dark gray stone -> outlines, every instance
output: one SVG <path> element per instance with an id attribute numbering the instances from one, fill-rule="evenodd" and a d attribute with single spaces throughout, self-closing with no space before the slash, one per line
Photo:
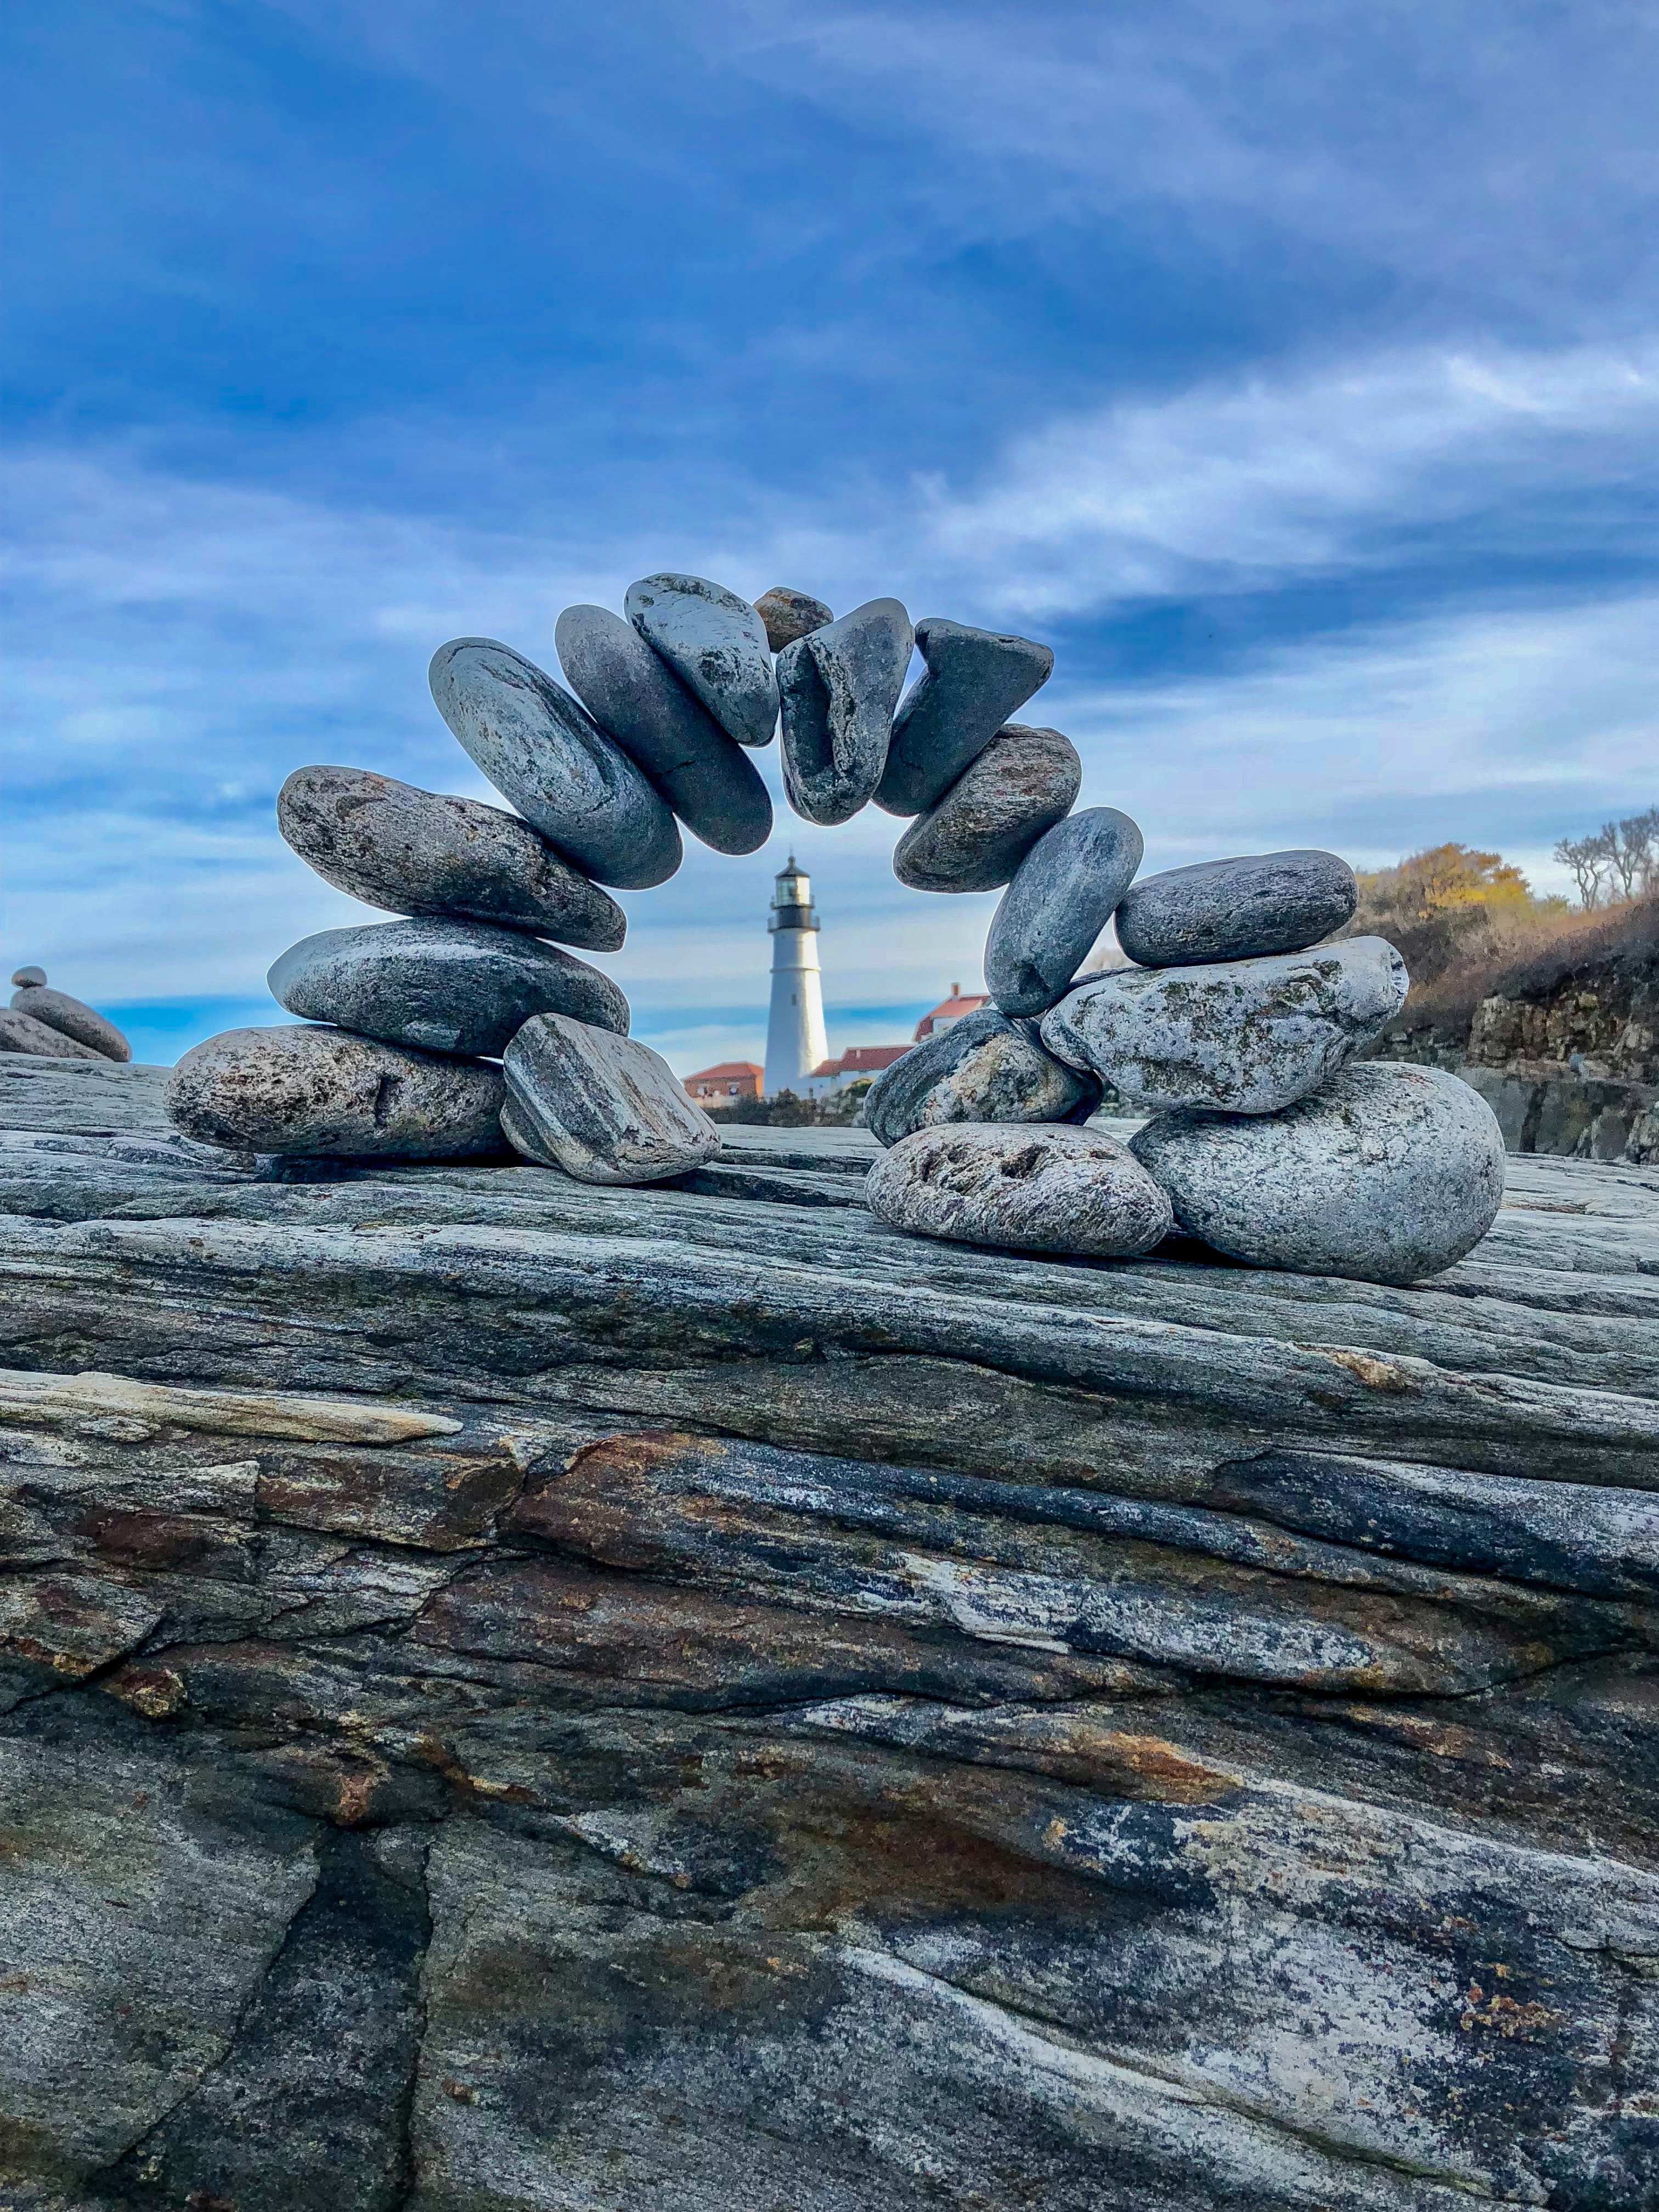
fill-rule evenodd
<path id="1" fill-rule="evenodd" d="M 21 985 L 14 993 L 10 1006 L 34 1021 L 112 1061 L 125 1063 L 132 1059 L 129 1041 L 115 1024 L 76 998 L 47 987 L 42 982 Z"/>
<path id="2" fill-rule="evenodd" d="M 679 574 L 659 574 L 629 586 L 623 602 L 629 622 L 687 684 L 724 730 L 740 744 L 760 748 L 772 742 L 778 715 L 777 691 L 766 626 L 752 605 L 724 587 L 703 579 Z"/>
<path id="3" fill-rule="evenodd" d="M 1018 635 L 994 634 L 941 618 L 926 618 L 915 625 L 915 641 L 927 665 L 925 673 L 903 700 L 896 716 L 886 766 L 874 797 L 878 806 L 896 816 L 916 815 L 934 805 L 1051 673 L 1054 658 L 1050 648 Z"/>
<path id="4" fill-rule="evenodd" d="M 771 834 L 774 813 L 767 787 L 748 757 L 635 628 L 605 608 L 585 605 L 565 609 L 556 626 L 556 646 L 567 679 L 595 720 L 641 769 L 688 828 L 717 852 L 742 855 L 759 848 Z"/>
<path id="5" fill-rule="evenodd" d="M 510 1045 L 504 1062 L 509 1098 L 501 1118 L 508 1140 L 527 1157 L 559 1168 L 582 1182 L 611 1186 L 647 1184 L 701 1166 L 720 1146 L 715 1124 L 693 1103 L 661 1057 L 639 1042 L 550 1013 L 526 1024 Z"/>
<path id="6" fill-rule="evenodd" d="M 995 736 L 945 794 L 905 832 L 894 852 L 894 872 L 900 880 L 914 889 L 944 893 L 966 893 L 994 889 L 1009 882 L 1036 841 L 1066 815 L 1081 784 L 1081 762 L 1073 744 L 1058 731 L 1010 724 Z"/>
<path id="7" fill-rule="evenodd" d="M 775 655 L 796 640 L 834 621 L 833 611 L 823 602 L 808 594 L 781 586 L 770 588 L 755 602 L 755 611 L 761 617 L 770 647 Z"/>
<path id="8" fill-rule="evenodd" d="M 1360 937 L 1304 952 L 1193 968 L 1118 970 L 1087 979 L 1044 1016 L 1041 1034 L 1046 1048 L 1072 1066 L 1085 1066 L 1141 1110 L 1185 1109 L 1249 1115 L 1274 1114 L 1327 1082 L 1352 1055 L 1376 1037 L 1404 1002 L 1409 979 L 1398 951 L 1378 937 Z"/>
<path id="9" fill-rule="evenodd" d="M 1091 808 L 1070 816 L 1039 837 L 1021 863 L 992 920 L 985 954 L 986 983 L 1000 1008 L 1012 1016 L 1039 1016 L 1061 998 L 1115 910 L 1140 861 L 1144 848 L 1140 830 L 1130 817 L 1113 808 Z"/>
<path id="10" fill-rule="evenodd" d="M 556 947 L 529 935 L 471 922 L 427 918 L 359 926 L 319 933 L 291 946 L 273 965 L 267 978 L 273 997 L 289 1012 L 393 1043 L 468 1057 L 499 1057 L 520 1026 L 533 1014 L 556 1011 L 625 1035 L 629 1023 L 627 997 L 608 976 Z"/>
<path id="11" fill-rule="evenodd" d="M 166 1107 L 172 1121 L 187 1135 L 224 1149 L 284 1156 L 447 1159 L 499 1154 L 504 1148 L 498 1121 L 506 1085 L 499 1065 L 400 1048 L 333 1028 L 295 1026 L 234 1030 L 207 1040 L 181 1058 L 167 1081 Z"/>
<path id="12" fill-rule="evenodd" d="M 0 1052 L 45 1058 L 85 1060 L 112 1064 L 105 1054 L 15 1007 L 0 1012 Z"/>
<path id="13" fill-rule="evenodd" d="M 1334 854 L 1312 849 L 1296 849 L 1221 860 L 1158 873 L 1132 885 L 1117 911 L 1116 933 L 1121 948 L 1131 959 L 1149 968 L 1197 964 L 1291 952 L 1316 945 L 1352 917 L 1358 888 L 1350 866 Z"/>
<path id="14" fill-rule="evenodd" d="M 875 599 L 787 646 L 779 656 L 776 672 L 781 705 L 781 748 L 786 792 L 795 812 L 808 821 L 829 827 L 848 820 L 870 800 L 884 766 L 896 708 L 913 647 L 908 612 L 896 599 Z"/>
<path id="15" fill-rule="evenodd" d="M 1504 1147 L 1496 1116 L 1475 1091 L 1444 1070 L 1409 1064 L 1375 1062 L 1342 1069 L 1318 1091 L 1273 1115 L 1162 1114 L 1132 1138 L 1133 1153 L 1168 1193 L 1181 1224 L 1216 1249 L 1258 1267 L 1406 1285 L 1441 1273 L 1473 1249 L 1497 1219 L 1504 1183 Z"/>
<path id="16" fill-rule="evenodd" d="M 1028 1127 L 961 1123 L 921 1128 L 902 1139 L 871 1169 L 866 1185 L 870 1210 L 891 1226 L 933 1237 L 996 1248 L 1103 1257 L 1128 1256 L 1147 1252 L 1169 1235 L 1173 1224 L 1169 1199 L 1121 1144 L 1101 1132 L 1073 1127 Z"/>
<path id="17" fill-rule="evenodd" d="M 672 812 L 641 772 L 592 719 L 581 704 L 526 659 L 495 641 L 463 637 L 439 648 L 428 671 L 434 699 L 454 735 L 496 788 L 584 874 L 621 888 L 647 888 L 665 881 L 681 865 L 682 846 Z"/>
<path id="18" fill-rule="evenodd" d="M 1040 1124 L 1081 1119 L 1099 1102 L 1097 1082 L 1059 1061 L 1042 1048 L 1031 1030 L 987 1007 L 968 1015 L 933 1035 L 878 1075 L 864 1103 L 865 1124 L 884 1147 L 922 1127 L 962 1122 Z"/>
<path id="19" fill-rule="evenodd" d="M 364 769 L 313 765 L 294 771 L 278 793 L 276 817 L 284 839 L 324 879 L 367 903 L 405 915 L 445 916 L 526 930 L 586 949 L 613 951 L 623 943 L 627 921 L 622 908 L 516 815 L 465 798 L 432 793 Z"/>

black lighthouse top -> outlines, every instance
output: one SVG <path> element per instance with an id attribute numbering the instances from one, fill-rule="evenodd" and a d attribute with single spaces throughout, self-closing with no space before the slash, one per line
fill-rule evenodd
<path id="1" fill-rule="evenodd" d="M 812 903 L 810 878 L 799 868 L 792 852 L 784 868 L 776 877 L 768 931 L 791 929 L 817 931 L 821 926 Z"/>

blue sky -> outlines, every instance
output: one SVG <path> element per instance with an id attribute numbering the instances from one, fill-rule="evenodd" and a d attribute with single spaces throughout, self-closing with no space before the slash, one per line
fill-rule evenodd
<path id="1" fill-rule="evenodd" d="M 1279 0 L 785 9 L 735 0 L 579 10 L 494 0 L 21 1 L 8 15 L 9 575 L 5 950 L 122 1018 L 143 1055 L 166 1059 L 216 1028 L 276 1018 L 263 973 L 294 938 L 368 914 L 311 877 L 276 837 L 272 798 L 291 767 L 337 761 L 486 796 L 429 703 L 426 661 L 447 635 L 498 635 L 550 667 L 556 614 L 659 568 L 689 568 L 753 596 L 774 582 L 1025 631 L 1057 651 L 1040 709 L 1085 755 L 1084 803 L 1121 805 L 1142 823 L 1150 866 L 1292 843 L 1328 844 L 1364 866 L 1448 837 L 1499 848 L 1553 887 L 1553 843 L 1659 799 L 1659 15 L 1648 4 Z M 783 811 L 774 845 L 743 861 L 696 848 L 669 885 L 629 895 L 629 944 L 611 961 L 645 1035 L 681 1069 L 763 1051 L 768 884 L 792 837 L 818 890 L 832 1047 L 900 1037 L 951 980 L 975 978 L 993 898 L 924 898 L 891 878 L 890 817 L 793 831 Z"/>

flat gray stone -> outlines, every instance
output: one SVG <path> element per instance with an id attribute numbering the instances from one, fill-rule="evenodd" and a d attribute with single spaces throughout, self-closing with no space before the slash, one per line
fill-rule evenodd
<path id="1" fill-rule="evenodd" d="M 761 617 L 769 646 L 775 655 L 796 640 L 834 621 L 833 611 L 825 603 L 806 593 L 783 586 L 771 587 L 755 602 L 755 611 Z"/>
<path id="2" fill-rule="evenodd" d="M 890 1226 L 933 1237 L 1012 1250 L 1126 1257 L 1149 1251 L 1171 1231 L 1173 1218 L 1166 1194 L 1119 1141 L 1093 1130 L 1066 1127 L 1016 1127 L 979 1123 L 922 1128 L 902 1139 L 871 1169 L 865 1186 L 871 1211 Z"/>
<path id="3" fill-rule="evenodd" d="M 284 1156 L 449 1159 L 497 1154 L 504 1149 L 498 1121 L 506 1086 L 499 1065 L 407 1049 L 329 1027 L 285 1026 L 233 1030 L 207 1040 L 181 1058 L 166 1084 L 166 1106 L 171 1119 L 186 1135 L 225 1149 Z"/>
<path id="4" fill-rule="evenodd" d="M 900 880 L 914 889 L 942 893 L 981 892 L 1008 884 L 1035 843 L 1068 812 L 1081 783 L 1081 760 L 1068 739 L 1052 729 L 1010 724 L 1000 731 L 941 799 L 907 830 L 895 850 L 893 869 Z"/>
<path id="5" fill-rule="evenodd" d="M 786 790 L 793 811 L 811 823 L 830 826 L 847 821 L 869 802 L 885 765 L 894 715 L 912 651 L 912 631 L 907 611 L 896 599 L 879 599 L 865 604 L 835 623 L 816 629 L 782 649 L 775 668 L 781 706 L 781 749 Z"/>
<path id="6" fill-rule="evenodd" d="M 1026 701 L 1047 681 L 1054 662 L 1052 650 L 1018 635 L 997 634 L 934 617 L 915 624 L 915 639 L 927 671 L 903 700 L 896 716 L 886 766 L 874 797 L 878 806 L 897 816 L 918 815 L 938 802 Z"/>
<path id="7" fill-rule="evenodd" d="M 1144 848 L 1141 831 L 1129 817 L 1113 808 L 1091 808 L 1070 816 L 1041 836 L 1023 860 L 993 918 L 986 945 L 986 983 L 998 1006 L 1010 1016 L 1039 1016 L 1062 996 L 1117 908 L 1139 864 Z"/>
<path id="8" fill-rule="evenodd" d="M 561 949 L 521 933 L 466 921 L 423 918 L 326 930 L 298 942 L 275 962 L 267 978 L 272 994 L 289 1012 L 396 1044 L 470 1057 L 498 1057 L 522 1024 L 533 1014 L 556 1011 L 625 1035 L 629 1022 L 627 997 L 611 979 Z"/>
<path id="9" fill-rule="evenodd" d="M 1404 1002 L 1409 981 L 1401 957 L 1385 939 L 1367 936 L 1296 954 L 1178 969 L 1124 969 L 1088 980 L 1064 998 L 1043 1019 L 1040 1033 L 1046 1048 L 1069 1064 L 1089 1068 L 1135 1106 L 1151 1112 L 1176 1108 L 1255 1115 L 1275 1113 L 1326 1083 L 1358 1049 L 1376 1037 Z"/>
<path id="10" fill-rule="evenodd" d="M 108 1057 L 18 1009 L 0 1011 L 0 1052 L 46 1058 L 85 1060 L 111 1064 Z"/>
<path id="11" fill-rule="evenodd" d="M 582 1182 L 605 1185 L 637 1185 L 656 1182 L 699 1166 L 720 1149 L 720 1133 L 708 1116 L 695 1105 L 660 1056 L 638 1042 L 550 1012 L 526 1024 L 508 1048 L 504 1064 L 509 1097 L 501 1125 L 512 1145 L 527 1157 L 560 1168 Z"/>
<path id="12" fill-rule="evenodd" d="M 1117 912 L 1116 935 L 1129 958 L 1149 967 L 1196 964 L 1285 953 L 1314 945 L 1351 919 L 1357 902 L 1357 885 L 1351 866 L 1334 854 L 1314 849 L 1296 849 L 1204 862 L 1147 877 L 1127 890 Z"/>
<path id="13" fill-rule="evenodd" d="M 623 606 L 629 623 L 691 690 L 718 723 L 739 744 L 760 748 L 772 742 L 778 715 L 777 690 L 766 626 L 754 607 L 726 588 L 702 578 L 673 573 L 652 575 L 629 586 Z"/>
<path id="14" fill-rule="evenodd" d="M 443 645 L 433 658 L 428 676 L 434 701 L 453 732 L 489 780 L 581 873 L 621 888 L 646 888 L 663 882 L 678 870 L 684 853 L 672 812 L 641 772 L 598 726 L 580 703 L 528 659 L 495 641 L 465 637 Z"/>
<path id="15" fill-rule="evenodd" d="M 584 604 L 564 610 L 556 626 L 556 647 L 569 684 L 598 723 L 641 769 L 684 824 L 714 850 L 729 854 L 745 854 L 763 846 L 771 833 L 774 810 L 764 781 L 747 756 L 670 667 L 631 625 L 605 608 Z"/>
<path id="16" fill-rule="evenodd" d="M 446 916 L 527 930 L 586 949 L 613 951 L 623 943 L 627 922 L 623 909 L 519 817 L 472 799 L 430 793 L 370 771 L 345 767 L 307 766 L 290 774 L 277 796 L 277 823 L 287 842 L 322 878 L 366 903 L 409 915 Z"/>
<path id="17" fill-rule="evenodd" d="M 1476 1092 L 1449 1072 L 1413 1064 L 1372 1062 L 1340 1070 L 1319 1091 L 1270 1116 L 1170 1112 L 1151 1120 L 1131 1139 L 1131 1150 L 1168 1193 L 1180 1224 L 1215 1249 L 1259 1267 L 1404 1285 L 1438 1273 L 1472 1250 L 1498 1218 L 1506 1167 L 1502 1134 L 1492 1110 Z"/>
<path id="18" fill-rule="evenodd" d="M 963 1018 L 921 1043 L 879 1075 L 864 1103 L 865 1124 L 883 1146 L 890 1146 L 919 1128 L 951 1123 L 1042 1124 L 1083 1118 L 1099 1100 L 1097 1081 L 1057 1060 L 1040 1046 L 1033 1030 L 987 1007 Z"/>
<path id="19" fill-rule="evenodd" d="M 131 1060 L 130 1042 L 114 1024 L 77 999 L 42 984 L 27 983 L 15 989 L 10 1004 L 14 1010 L 106 1059 L 124 1063 Z"/>

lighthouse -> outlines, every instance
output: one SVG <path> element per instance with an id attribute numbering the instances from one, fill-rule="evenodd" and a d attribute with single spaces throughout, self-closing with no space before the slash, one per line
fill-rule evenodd
<path id="1" fill-rule="evenodd" d="M 805 1097 L 809 1077 L 828 1056 L 817 940 L 820 924 L 812 907 L 810 878 L 799 869 L 793 854 L 775 880 L 768 927 L 773 940 L 770 1006 L 764 1074 L 764 1095 L 772 1097 L 786 1089 Z"/>

